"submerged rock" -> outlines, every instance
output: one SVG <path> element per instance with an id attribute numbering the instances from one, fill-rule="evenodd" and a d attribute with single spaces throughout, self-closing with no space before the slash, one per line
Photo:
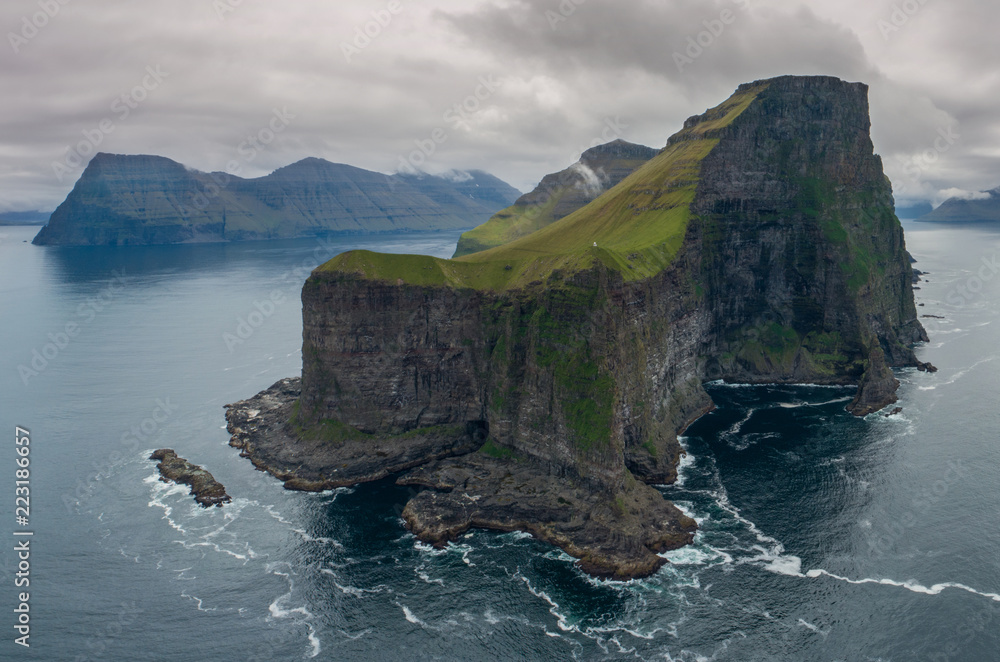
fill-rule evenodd
<path id="1" fill-rule="evenodd" d="M 227 494 L 223 485 L 216 481 L 213 475 L 199 466 L 195 465 L 180 457 L 171 449 L 160 449 L 151 454 L 150 459 L 159 461 L 157 467 L 160 472 L 162 481 L 189 485 L 196 501 L 204 507 L 219 506 L 231 502 L 231 497 Z"/>

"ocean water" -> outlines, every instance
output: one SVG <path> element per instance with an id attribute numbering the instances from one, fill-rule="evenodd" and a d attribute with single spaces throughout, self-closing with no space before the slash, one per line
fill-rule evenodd
<path id="1" fill-rule="evenodd" d="M 442 552 L 420 544 L 403 528 L 399 514 L 410 493 L 388 481 L 321 494 L 289 493 L 229 447 L 222 407 L 300 371 L 300 287 L 307 271 L 333 253 L 355 247 L 450 256 L 458 235 L 444 234 L 247 244 L 134 248 L 44 248 L 31 246 L 32 228 L 4 228 L 0 240 L 0 403 L 8 440 L 0 473 L 7 541 L 14 541 L 14 427 L 31 432 L 31 648 L 14 645 L 17 557 L 8 543 L 0 559 L 3 660 L 517 660 L 947 660 L 976 662 L 1000 659 L 1000 285 L 991 267 L 1000 251 L 1000 231 L 981 228 L 953 229 L 907 224 L 908 246 L 928 276 L 917 295 L 931 339 L 918 353 L 941 369 L 934 375 L 900 370 L 902 415 L 856 419 L 843 412 L 852 391 L 838 388 L 710 386 L 719 408 L 688 430 L 681 481 L 661 490 L 701 523 L 694 545 L 665 555 L 672 563 L 651 579 L 626 583 L 597 581 L 574 570 L 570 557 L 525 535 L 474 531 Z M 201 509 L 182 488 L 159 482 L 149 452 L 165 446 L 214 473 L 234 499 L 224 508 Z"/>

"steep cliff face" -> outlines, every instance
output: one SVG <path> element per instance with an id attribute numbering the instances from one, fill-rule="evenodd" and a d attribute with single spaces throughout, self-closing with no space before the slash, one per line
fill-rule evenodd
<path id="1" fill-rule="evenodd" d="M 519 195 L 517 191 L 494 177 L 480 172 L 448 177 L 385 175 L 310 157 L 259 179 L 245 179 L 224 173 L 201 173 L 163 157 L 98 154 L 94 157 L 64 203 L 58 207 L 33 243 L 44 245 L 123 245 L 252 240 L 321 235 L 335 233 L 370 233 L 462 229 L 480 223 Z"/>
<path id="2" fill-rule="evenodd" d="M 919 323 L 912 293 L 912 270 L 905 248 L 902 228 L 894 213 L 891 188 L 871 144 L 865 85 L 831 84 L 824 78 L 794 78 L 773 85 L 720 135 L 719 145 L 702 161 L 701 182 L 692 209 L 703 228 L 701 281 L 713 324 L 702 353 L 709 358 L 707 375 L 737 382 L 794 382 L 811 381 L 857 383 L 870 365 L 869 381 L 875 378 L 893 384 L 876 403 L 862 397 L 853 407 L 858 414 L 888 404 L 897 384 L 877 353 L 883 353 L 890 365 L 916 365 L 910 344 L 927 338 Z"/>
<path id="3" fill-rule="evenodd" d="M 829 78 L 786 77 L 742 86 L 729 101 L 689 121 L 659 154 L 591 203 L 530 236 L 457 260 L 351 252 L 316 270 L 304 287 L 303 373 L 300 400 L 279 444 L 261 430 L 281 420 L 280 402 L 265 425 L 247 418 L 269 394 L 229 409 L 234 442 L 266 469 L 285 446 L 335 430 L 337 438 L 322 452 L 343 457 L 343 471 L 350 471 L 359 439 L 404 451 L 416 436 L 427 447 L 427 462 L 409 461 L 403 483 L 431 488 L 412 499 L 402 514 L 408 525 L 423 540 L 443 544 L 472 526 L 529 531 L 577 556 L 587 573 L 622 578 L 650 575 L 665 561 L 656 553 L 691 542 L 695 525 L 648 485 L 673 482 L 679 457 L 678 433 L 713 406 L 702 385 L 707 380 L 860 384 L 852 410 L 861 415 L 892 403 L 897 385 L 889 366 L 918 365 L 908 344 L 925 337 L 914 309 L 909 263 L 887 181 L 870 142 L 866 87 Z M 310 487 L 344 484 L 338 476 L 313 470 Z M 275 475 L 294 480 L 296 475 L 281 469 Z"/>
<path id="4" fill-rule="evenodd" d="M 535 190 L 521 197 L 511 206 L 499 212 L 483 225 L 462 235 L 454 257 L 459 257 L 505 244 L 545 227 L 581 208 L 615 186 L 657 154 L 657 150 L 620 140 L 615 141 L 586 150 L 578 162 L 563 171 L 545 176 Z"/>

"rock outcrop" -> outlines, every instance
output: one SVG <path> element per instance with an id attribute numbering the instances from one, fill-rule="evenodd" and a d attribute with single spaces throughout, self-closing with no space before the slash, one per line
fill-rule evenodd
<path id="1" fill-rule="evenodd" d="M 618 184 L 638 168 L 657 155 L 658 150 L 620 140 L 616 140 L 607 144 L 596 146 L 584 152 L 579 161 L 563 171 L 545 176 L 534 190 L 518 199 L 513 205 L 500 211 L 484 224 L 462 235 L 454 257 L 459 257 L 505 244 L 545 227 L 581 208 Z"/>
<path id="2" fill-rule="evenodd" d="M 537 232 L 496 248 L 452 260 L 353 251 L 315 270 L 303 289 L 303 380 L 281 382 L 257 397 L 228 408 L 233 445 L 294 488 L 351 484 L 405 470 L 400 482 L 427 488 L 408 503 L 402 517 L 417 537 L 440 546 L 471 527 L 528 531 L 576 556 L 587 573 L 620 579 L 650 575 L 665 562 L 659 553 L 691 542 L 696 525 L 650 485 L 673 482 L 681 454 L 677 434 L 714 406 L 702 385 L 708 381 L 860 385 L 850 411 L 862 416 L 894 403 L 897 383 L 890 367 L 919 365 L 910 345 L 927 338 L 914 309 L 910 263 L 888 183 L 871 143 L 866 86 L 826 77 L 785 77 L 744 85 L 723 105 L 688 120 L 662 151 L 596 200 Z"/>
<path id="3" fill-rule="evenodd" d="M 247 180 L 224 172 L 202 173 L 162 157 L 100 154 L 93 158 L 65 202 L 59 206 L 33 242 L 40 245 L 128 245 L 255 240 L 314 236 L 464 229 L 482 222 L 520 195 L 514 188 L 483 172 L 453 173 L 447 177 L 404 175 L 389 176 L 315 158 L 305 159 L 260 178 Z"/>
<path id="4" fill-rule="evenodd" d="M 204 507 L 219 506 L 231 502 L 231 497 L 227 494 L 223 485 L 216 481 L 213 475 L 199 466 L 195 465 L 180 457 L 171 449 L 162 449 L 155 451 L 149 458 L 158 461 L 157 467 L 161 475 L 161 481 L 189 485 L 197 503 Z"/>

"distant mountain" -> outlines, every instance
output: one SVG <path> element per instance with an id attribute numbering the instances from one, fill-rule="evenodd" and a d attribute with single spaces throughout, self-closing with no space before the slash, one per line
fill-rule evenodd
<path id="1" fill-rule="evenodd" d="M 537 231 L 583 207 L 620 182 L 659 153 L 656 149 L 617 140 L 585 151 L 578 162 L 564 170 L 544 177 L 535 190 L 517 199 L 514 205 L 499 212 L 483 225 L 463 234 L 454 257 L 478 252 L 504 244 Z"/>
<path id="2" fill-rule="evenodd" d="M 343 234 L 360 234 L 461 229 L 475 226 L 518 197 L 519 192 L 487 173 L 455 173 L 446 178 L 427 175 L 386 175 L 310 157 L 257 179 L 245 179 L 220 172 L 208 173 L 193 170 L 164 157 L 100 154 L 94 157 L 65 201 L 56 210 L 33 242 L 40 245 L 131 245 L 253 240 Z"/>
<path id="3" fill-rule="evenodd" d="M 438 203 L 445 205 L 458 205 L 467 204 L 471 201 L 481 206 L 496 210 L 505 208 L 521 196 L 521 192 L 496 177 L 479 170 L 472 170 L 465 172 L 453 172 L 443 176 L 417 175 L 400 173 L 395 176 L 423 193 Z"/>
<path id="4" fill-rule="evenodd" d="M 983 193 L 988 197 L 976 199 L 950 198 L 936 209 L 927 214 L 916 219 L 919 222 L 948 223 L 967 223 L 1000 222 L 1000 187 Z"/>
<path id="5" fill-rule="evenodd" d="M 903 219 L 917 219 L 929 213 L 933 210 L 933 206 L 928 202 L 905 206 L 896 206 L 896 213 L 898 218 Z"/>
<path id="6" fill-rule="evenodd" d="M 51 212 L 29 211 L 21 212 L 8 212 L 0 213 L 0 226 L 21 226 L 44 225 L 49 219 Z"/>

